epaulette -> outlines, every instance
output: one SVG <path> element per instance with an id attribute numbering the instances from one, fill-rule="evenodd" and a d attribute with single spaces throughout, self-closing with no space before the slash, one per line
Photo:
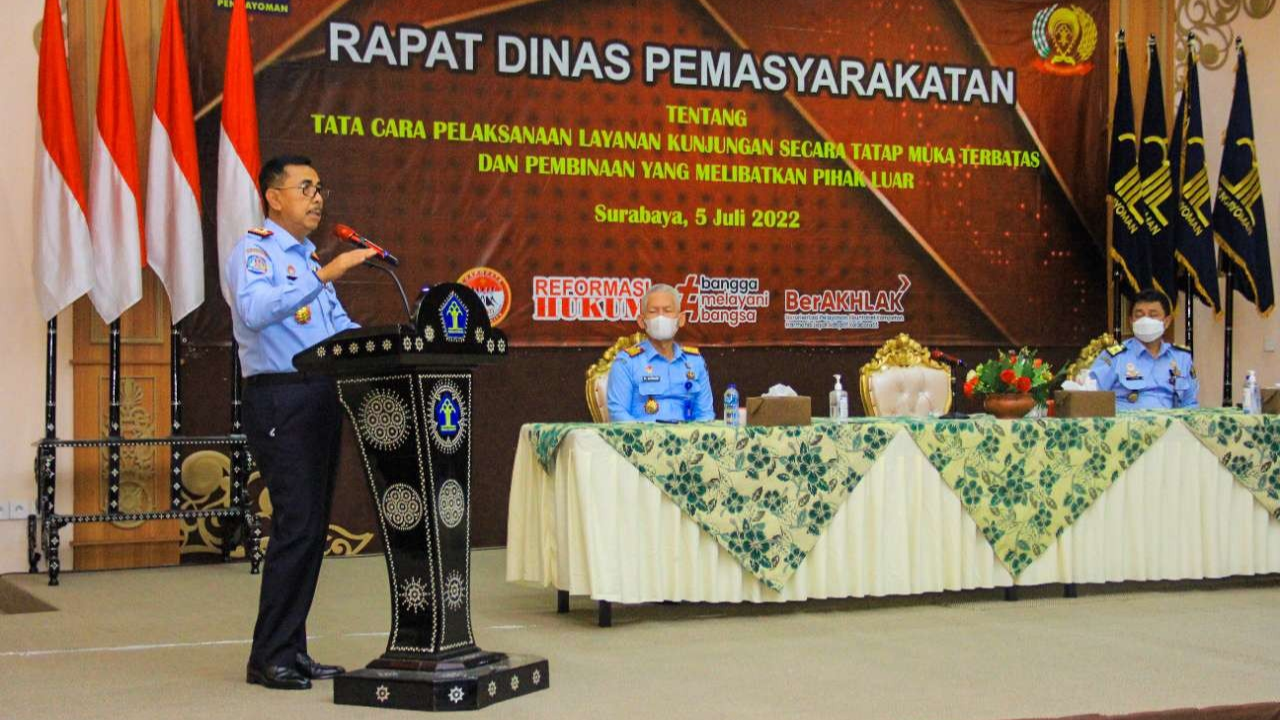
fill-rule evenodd
<path id="1" fill-rule="evenodd" d="M 1176 344 L 1170 344 L 1174 349 L 1182 351 L 1192 355 L 1192 350 L 1188 347 L 1182 345 Z"/>
<path id="2" fill-rule="evenodd" d="M 635 345 L 628 348 L 623 351 L 631 357 L 635 357 L 639 355 L 643 352 L 643 348 L 639 345 Z"/>
<path id="3" fill-rule="evenodd" d="M 273 235 L 273 231 L 263 228 L 259 227 L 257 228 L 251 228 L 247 231 L 251 234 L 264 238 L 269 237 Z"/>
<path id="4" fill-rule="evenodd" d="M 321 261 L 318 255 L 319 254 L 315 252 L 311 252 L 310 258 L 318 263 L 321 263 Z"/>
<path id="5" fill-rule="evenodd" d="M 1125 351 L 1125 346 L 1121 344 L 1117 344 L 1107 348 L 1107 353 L 1114 357 L 1120 354 Z"/>
<path id="6" fill-rule="evenodd" d="M 682 346 L 684 351 L 689 354 L 696 355 L 700 355 L 700 349 L 695 346 Z"/>

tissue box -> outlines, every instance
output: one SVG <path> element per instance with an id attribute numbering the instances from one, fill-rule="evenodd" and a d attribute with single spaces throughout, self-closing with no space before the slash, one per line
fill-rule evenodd
<path id="1" fill-rule="evenodd" d="M 1262 404 L 1262 411 L 1266 414 L 1280 414 L 1280 388 L 1261 388 Z"/>
<path id="2" fill-rule="evenodd" d="M 747 425 L 759 426 L 809 425 L 811 421 L 811 399 L 807 396 L 775 397 L 760 396 L 747 398 Z"/>
<path id="3" fill-rule="evenodd" d="M 1057 417 L 1070 418 L 1093 417 L 1110 417 L 1115 416 L 1116 399 L 1114 393 L 1109 391 L 1060 391 L 1054 393 L 1055 414 Z"/>

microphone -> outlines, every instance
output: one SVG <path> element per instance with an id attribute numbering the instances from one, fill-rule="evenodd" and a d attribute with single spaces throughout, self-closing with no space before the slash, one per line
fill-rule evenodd
<path id="1" fill-rule="evenodd" d="M 966 363 L 961 359 L 937 349 L 931 351 L 930 355 L 933 359 L 942 361 L 953 366 L 962 367 L 966 367 Z"/>
<path id="2" fill-rule="evenodd" d="M 362 247 L 377 251 L 379 258 L 393 266 L 398 266 L 398 260 L 394 255 L 360 234 L 352 228 L 343 224 L 336 224 L 333 229 L 334 236 L 340 239 Z"/>

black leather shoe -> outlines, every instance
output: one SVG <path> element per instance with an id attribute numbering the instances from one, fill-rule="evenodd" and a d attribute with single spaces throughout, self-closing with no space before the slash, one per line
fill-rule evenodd
<path id="1" fill-rule="evenodd" d="M 343 674 L 347 671 L 342 666 L 320 664 L 315 661 L 306 653 L 297 653 L 295 660 L 295 666 L 299 674 L 306 678 L 317 680 L 328 680 Z"/>
<path id="2" fill-rule="evenodd" d="M 271 666 L 259 668 L 250 663 L 247 668 L 246 683 L 260 685 L 270 689 L 297 690 L 311 689 L 311 681 L 294 667 L 290 666 Z"/>

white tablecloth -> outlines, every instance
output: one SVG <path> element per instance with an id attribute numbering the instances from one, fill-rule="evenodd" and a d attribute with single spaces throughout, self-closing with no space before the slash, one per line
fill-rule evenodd
<path id="1" fill-rule="evenodd" d="M 563 440 L 551 475 L 540 466 L 526 433 L 522 432 L 513 471 L 508 520 L 507 581 L 565 590 L 597 600 L 625 603 L 660 601 L 774 602 L 823 598 L 899 595 L 1014 585 L 1013 581 L 962 506 L 905 431 L 899 433 L 839 511 L 808 557 L 779 593 L 762 584 L 593 431 L 576 429 Z M 1177 422 L 1018 579 L 1017 585 L 1210 578 L 1280 572 L 1280 526 L 1181 423 Z"/>

